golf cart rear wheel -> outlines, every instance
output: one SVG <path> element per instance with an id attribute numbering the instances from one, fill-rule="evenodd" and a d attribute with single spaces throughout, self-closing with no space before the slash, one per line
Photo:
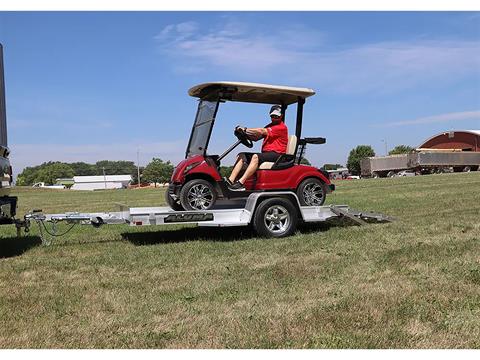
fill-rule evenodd
<path id="1" fill-rule="evenodd" d="M 170 208 L 176 211 L 183 211 L 184 209 L 180 203 L 171 198 L 172 197 L 168 194 L 168 190 L 166 190 L 165 193 L 165 200 L 167 204 L 168 204 Z"/>
<path id="2" fill-rule="evenodd" d="M 282 198 L 272 198 L 261 202 L 255 211 L 253 222 L 253 226 L 258 235 L 266 237 L 273 237 L 278 238 L 291 235 L 296 229 L 298 218 L 298 213 L 296 208 L 290 200 Z"/>
<path id="3" fill-rule="evenodd" d="M 296 193 L 301 205 L 304 206 L 320 206 L 324 204 L 327 192 L 325 184 L 317 178 L 308 178 L 301 182 L 297 189 Z"/>
<path id="4" fill-rule="evenodd" d="M 195 179 L 187 182 L 182 188 L 180 194 L 180 202 L 185 210 L 207 210 L 212 208 L 215 203 L 217 199 L 217 195 L 216 191 L 214 187 L 209 181 L 202 179 Z"/>

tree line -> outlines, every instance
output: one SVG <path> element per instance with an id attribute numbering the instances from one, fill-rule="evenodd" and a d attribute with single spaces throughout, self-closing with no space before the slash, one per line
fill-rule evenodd
<path id="1" fill-rule="evenodd" d="M 40 165 L 31 167 L 27 167 L 18 175 L 16 184 L 20 186 L 30 186 L 38 182 L 43 182 L 47 185 L 52 185 L 56 183 L 57 179 L 64 178 L 72 178 L 76 176 L 118 175 L 131 175 L 133 185 L 138 183 L 138 175 L 137 167 L 133 161 L 119 161 L 103 160 L 92 164 L 81 162 L 65 163 L 67 162 L 45 162 Z M 154 158 L 144 167 L 140 167 L 140 183 L 164 183 L 169 182 L 175 166 L 169 161 L 164 161 L 159 158 Z M 232 170 L 232 166 L 221 166 L 220 169 L 221 176 L 228 176 Z"/>
<path id="2" fill-rule="evenodd" d="M 75 176 L 116 175 L 131 175 L 133 184 L 138 183 L 137 167 L 133 161 L 121 161 L 103 160 L 92 164 L 81 162 L 65 163 L 67 162 L 55 162 L 49 161 L 37 166 L 27 167 L 18 175 L 16 184 L 20 186 L 30 186 L 38 182 L 43 182 L 48 185 L 54 185 L 57 179 L 62 178 L 71 178 Z M 164 161 L 159 158 L 154 158 L 144 167 L 140 167 L 140 183 L 164 183 L 169 182 L 175 166 L 169 161 Z M 360 174 L 360 160 L 367 157 L 372 157 L 376 155 L 373 149 L 370 145 L 360 145 L 350 151 L 347 163 L 347 167 L 350 173 L 355 175 Z M 405 145 L 399 145 L 389 152 L 389 155 L 407 153 L 415 149 Z M 232 170 L 232 166 L 221 166 L 219 170 L 222 176 L 228 176 Z M 335 170 L 343 166 L 339 164 L 324 164 L 324 170 Z M 307 158 L 303 158 L 301 163 L 307 165 L 311 165 Z"/>

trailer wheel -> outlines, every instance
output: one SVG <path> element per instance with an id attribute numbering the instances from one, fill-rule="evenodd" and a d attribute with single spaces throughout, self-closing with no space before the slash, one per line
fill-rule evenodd
<path id="1" fill-rule="evenodd" d="M 185 210 L 207 210 L 212 208 L 216 201 L 217 197 L 217 193 L 213 185 L 209 181 L 202 179 L 194 179 L 187 182 L 182 188 L 180 192 L 180 202 Z"/>
<path id="2" fill-rule="evenodd" d="M 174 200 L 169 196 L 168 191 L 167 189 L 165 192 L 165 200 L 167 204 L 168 204 L 170 208 L 176 211 L 183 211 L 184 209 L 181 204 L 177 201 Z"/>
<path id="3" fill-rule="evenodd" d="M 327 193 L 325 185 L 323 182 L 316 178 L 308 178 L 303 181 L 300 184 L 297 188 L 296 193 L 302 206 L 320 206 L 324 204 L 326 197 L 326 193 Z"/>
<path id="4" fill-rule="evenodd" d="M 298 215 L 297 210 L 290 200 L 282 198 L 273 198 L 262 201 L 255 211 L 253 222 L 253 226 L 258 235 L 266 237 L 273 237 L 278 238 L 291 235 L 296 229 L 298 221 Z"/>

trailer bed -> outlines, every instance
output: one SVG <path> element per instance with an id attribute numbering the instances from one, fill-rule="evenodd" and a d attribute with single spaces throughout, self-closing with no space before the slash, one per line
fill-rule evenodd
<path id="1" fill-rule="evenodd" d="M 273 201 L 278 203 L 270 208 L 281 209 L 282 204 L 287 207 L 292 206 L 293 211 L 287 215 L 296 225 L 297 219 L 307 223 L 322 222 L 335 218 L 347 218 L 360 225 L 367 221 L 386 222 L 393 220 L 382 214 L 363 212 L 351 209 L 346 205 L 310 206 L 301 206 L 297 197 L 294 193 L 287 191 L 278 192 L 262 192 L 250 194 L 246 201 L 218 207 L 210 210 L 176 211 L 168 207 L 129 207 L 119 204 L 121 211 L 88 213 L 72 212 L 57 214 L 44 214 L 40 211 L 32 212 L 26 215 L 22 224 L 18 224 L 17 229 L 24 226 L 27 231 L 32 221 L 36 222 L 39 226 L 42 243 L 48 245 L 51 241 L 46 234 L 56 237 L 56 223 L 63 222 L 74 225 L 78 224 L 97 226 L 105 225 L 127 224 L 131 226 L 141 226 L 185 224 L 195 224 L 199 226 L 218 227 L 246 226 L 253 224 L 254 229 L 259 224 L 254 221 L 257 209 L 262 208 L 259 204 L 263 202 L 267 203 Z M 281 227 L 279 213 L 262 217 L 260 223 L 267 221 L 277 222 Z M 46 223 L 50 223 L 53 231 L 47 228 Z M 288 234 L 294 233 L 295 228 L 291 228 Z M 262 214 L 262 210 L 258 210 L 258 214 Z M 271 235 L 276 235 L 274 230 Z"/>

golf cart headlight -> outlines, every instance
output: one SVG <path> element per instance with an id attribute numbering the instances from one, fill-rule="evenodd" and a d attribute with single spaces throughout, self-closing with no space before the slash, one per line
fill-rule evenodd
<path id="1" fill-rule="evenodd" d="M 191 164 L 187 166 L 186 166 L 183 172 L 185 174 L 187 173 L 194 168 L 200 164 L 202 162 L 195 162 Z"/>

